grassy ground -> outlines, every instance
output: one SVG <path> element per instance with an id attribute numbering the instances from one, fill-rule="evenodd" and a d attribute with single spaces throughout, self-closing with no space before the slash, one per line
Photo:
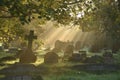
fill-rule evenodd
<path id="1" fill-rule="evenodd" d="M 51 75 L 44 77 L 44 80 L 120 80 L 120 73 L 118 74 L 119 73 L 115 73 L 103 74 L 99 75 L 93 74 L 81 72 L 77 74 L 73 73 L 70 74 L 69 71 L 68 73 L 60 75 Z"/>
<path id="2" fill-rule="evenodd" d="M 9 56 L 14 56 L 15 54 L 2 52 L 1 54 L 0 52 L 0 58 L 6 57 Z"/>
<path id="3" fill-rule="evenodd" d="M 64 68 L 57 68 L 53 67 L 55 68 L 50 68 L 49 72 L 47 74 L 43 74 L 42 76 L 44 80 L 120 80 L 120 71 L 116 72 L 102 73 L 101 74 L 86 72 L 73 70 Z M 33 80 L 40 80 L 38 76 L 36 79 Z"/>
<path id="4" fill-rule="evenodd" d="M 42 70 L 45 72 L 38 73 L 39 75 L 36 76 L 38 77 L 34 76 L 35 77 L 34 80 L 41 80 L 40 77 L 40 75 L 43 77 L 43 80 L 120 80 L 120 71 L 110 72 L 106 72 L 100 73 L 102 72 L 98 73 L 100 72 L 96 73 L 90 72 L 81 71 L 78 71 L 74 69 L 75 70 L 68 68 L 66 68 L 66 64 L 68 66 L 75 65 L 73 64 L 68 64 L 70 63 L 64 64 L 66 63 L 62 64 L 64 63 L 60 64 L 52 65 L 44 65 L 43 63 L 42 68 Z M 36 66 L 39 67 L 41 70 L 40 66 Z"/>
<path id="5" fill-rule="evenodd" d="M 40 59 L 39 55 L 38 57 L 39 58 L 36 64 L 37 69 L 38 68 L 40 68 L 41 71 L 42 69 L 43 71 L 43 73 L 38 73 L 36 77 L 36 75 L 32 76 L 35 78 L 32 80 L 41 80 L 40 77 L 41 74 L 43 78 L 43 80 L 120 80 L 120 71 L 115 72 L 103 73 L 99 74 L 84 72 L 80 71 L 72 70 L 68 68 L 62 67 L 65 66 L 70 66 L 78 63 L 70 64 L 72 63 L 62 63 L 54 65 L 50 66 L 52 65 L 42 65 L 42 67 L 41 69 L 40 66 L 41 68 L 41 65 L 38 65 L 43 62 L 43 59 Z M 10 54 L 0 54 L 0 57 L 9 56 L 13 56 Z M 118 56 L 119 55 L 114 56 L 116 57 L 117 61 L 120 61 L 120 55 Z M 3 77 L 3 75 L 0 75 L 0 77 Z M 1 69 L 4 67 L 0 67 Z"/>

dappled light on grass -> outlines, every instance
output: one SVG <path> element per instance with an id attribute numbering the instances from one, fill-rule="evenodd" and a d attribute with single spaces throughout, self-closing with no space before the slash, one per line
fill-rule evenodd
<path id="1" fill-rule="evenodd" d="M 8 64 L 16 64 L 14 63 L 19 62 L 19 60 L 14 60 L 16 61 L 6 61 L 3 63 Z"/>
<path id="2" fill-rule="evenodd" d="M 40 65 L 44 62 L 44 58 L 37 58 L 37 61 L 34 63 L 32 63 L 36 66 Z"/>

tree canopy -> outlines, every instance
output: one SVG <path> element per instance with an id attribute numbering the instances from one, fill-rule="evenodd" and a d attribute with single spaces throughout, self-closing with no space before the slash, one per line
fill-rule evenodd
<path id="1" fill-rule="evenodd" d="M 27 23 L 31 21 L 32 19 L 37 17 L 41 19 L 50 20 L 54 20 L 58 22 L 58 23 L 67 24 L 65 23 L 69 24 L 71 22 L 77 21 L 76 20 L 78 16 L 81 17 L 86 13 L 91 10 L 95 8 L 94 7 L 93 1 L 89 0 L 18 0 L 20 1 L 16 0 L 1 0 L 0 5 L 1 5 L 0 7 L 1 13 L 0 18 L 12 18 L 16 17 L 20 19 L 19 20 L 23 23 L 25 22 Z"/>
<path id="2" fill-rule="evenodd" d="M 1 20 L 0 21 L 2 21 L 2 19 L 11 19 L 9 20 L 16 19 L 18 22 L 19 20 L 22 24 L 29 23 L 34 19 L 39 18 L 40 20 L 49 21 L 47 20 L 55 21 L 61 24 L 68 25 L 72 24 L 73 25 L 79 25 L 80 28 L 84 31 L 89 31 L 94 30 L 100 32 L 105 32 L 106 34 L 111 36 L 117 39 L 118 38 L 120 38 L 120 17 L 120 0 L 1 0 L 0 3 L 0 16 Z"/>
<path id="3" fill-rule="evenodd" d="M 17 20 L 13 19 L 0 19 L 0 41 L 2 41 L 2 42 L 7 44 L 8 43 L 12 41 L 13 40 L 18 39 L 22 37 L 24 32 L 24 29 L 19 21 L 18 23 Z"/>

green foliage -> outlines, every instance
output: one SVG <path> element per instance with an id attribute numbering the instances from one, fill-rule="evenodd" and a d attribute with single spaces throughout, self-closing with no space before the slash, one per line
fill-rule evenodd
<path id="1" fill-rule="evenodd" d="M 89 31 L 93 30 L 102 33 L 104 32 L 105 33 L 114 39 L 118 40 L 120 37 L 120 1 L 118 0 L 18 0 L 1 0 L 0 3 L 0 18 L 14 18 L 19 19 L 19 21 L 23 24 L 32 22 L 30 21 L 37 18 L 41 19 L 41 23 L 45 23 L 43 22 L 46 21 L 50 20 L 55 21 L 61 24 L 68 25 L 70 24 L 75 25 L 79 25 L 82 30 L 85 31 Z"/>
<path id="2" fill-rule="evenodd" d="M 76 0 L 78 1 L 70 0 L 18 0 L 20 1 L 16 0 L 1 0 L 0 6 L 1 12 L 2 14 L 2 12 L 6 12 L 7 14 L 3 16 L 3 19 L 6 15 L 8 16 L 15 17 L 19 18 L 21 22 L 25 22 L 27 23 L 29 22 L 35 17 L 34 14 L 38 14 L 37 17 L 41 19 L 42 18 L 46 18 L 46 20 L 52 20 L 50 19 L 58 21 L 60 23 L 66 23 L 67 20 L 67 23 L 73 22 L 77 20 L 79 21 L 79 19 L 77 17 L 80 12 L 84 12 L 85 15 L 95 16 L 90 13 L 94 13 L 94 14 L 98 13 L 102 15 L 105 13 L 106 15 L 111 16 L 112 16 L 113 19 L 115 17 L 114 12 L 109 14 L 108 13 L 106 13 L 110 11 L 114 11 L 112 10 L 112 6 L 115 10 L 117 6 L 118 8 L 118 2 L 113 1 L 109 2 L 111 1 L 105 1 L 99 0 L 101 1 L 93 0 L 95 1 L 89 0 Z M 99 11 L 107 11 L 107 12 L 103 12 L 102 13 Z M 84 17 L 87 19 L 88 16 Z M 89 22 L 91 22 L 90 20 Z M 91 18 L 92 20 L 92 17 Z"/>
<path id="3" fill-rule="evenodd" d="M 92 7 L 93 7 L 91 2 L 87 0 L 82 0 L 84 1 L 80 0 L 76 1 L 72 0 L 18 0 L 20 1 L 16 0 L 1 0 L 0 7 L 2 15 L 0 17 L 3 18 L 10 18 L 15 17 L 20 19 L 18 20 L 20 20 L 22 24 L 31 22 L 31 20 L 37 17 L 41 19 L 44 18 L 47 20 L 54 20 L 58 22 L 58 23 L 65 24 L 69 24 L 71 22 L 75 22 L 72 20 L 76 20 L 76 18 L 79 12 L 81 12 L 83 10 L 87 12 L 89 9 L 90 11 Z M 38 16 L 34 16 L 34 14 L 38 14 Z M 4 12 L 6 12 L 6 15 L 4 15 Z M 69 15 L 72 13 L 74 15 Z M 82 8 L 83 6 L 84 8 L 84 9 Z"/>
<path id="4" fill-rule="evenodd" d="M 24 29 L 21 24 L 22 23 L 20 23 L 15 19 L 0 19 L 0 24 L 1 22 L 0 27 L 0 42 L 8 43 L 12 41 L 13 40 L 18 39 L 22 37 L 24 33 L 24 30 L 22 29 Z"/>
<path id="5" fill-rule="evenodd" d="M 119 1 L 113 0 L 98 0 L 100 1 L 94 0 L 96 1 L 92 1 L 94 2 L 94 6 L 93 10 L 88 13 L 85 13 L 84 17 L 78 21 L 80 21 L 80 24 L 83 30 L 86 31 L 96 31 L 98 33 L 107 34 L 105 35 L 113 40 L 113 43 L 118 42 L 119 42 L 120 36 L 120 10 L 118 5 L 120 4 Z"/>

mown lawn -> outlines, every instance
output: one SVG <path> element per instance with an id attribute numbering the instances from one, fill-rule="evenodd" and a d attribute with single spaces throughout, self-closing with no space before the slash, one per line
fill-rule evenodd
<path id="1" fill-rule="evenodd" d="M 42 75 L 42 73 L 38 73 L 36 77 L 36 75 L 32 76 L 35 78 L 32 80 L 41 80 L 39 76 L 41 75 L 43 78 L 43 80 L 120 80 L 120 71 L 105 73 L 101 73 L 101 74 L 86 72 L 74 70 L 72 70 L 68 68 L 64 67 L 65 66 L 71 66 L 76 64 L 80 64 L 78 63 L 71 63 L 73 64 L 69 63 L 58 63 L 58 64 L 50 66 L 48 65 L 43 65 L 44 68 L 42 69 L 46 69 L 42 71 L 44 71 Z M 115 57 L 118 62 L 117 62 L 118 64 L 120 60 L 120 56 L 118 53 Z M 0 54 L 0 57 L 8 56 L 12 56 L 14 55 L 8 54 Z M 42 60 L 43 63 L 43 60 L 39 59 L 38 60 L 38 64 L 36 63 L 37 64 L 36 67 L 37 68 L 38 68 L 42 65 L 39 66 L 39 62 L 40 64 Z M 0 77 L 3 77 L 3 75 L 0 75 Z M 1 70 L 3 67 L 0 67 Z M 41 71 L 41 68 L 40 69 Z"/>
<path id="2" fill-rule="evenodd" d="M 43 78 L 43 80 L 120 80 L 120 71 L 110 72 L 99 72 L 101 73 L 97 72 L 99 73 L 93 72 L 91 72 L 79 71 L 75 69 L 72 69 L 64 67 L 58 66 L 52 65 L 54 66 L 47 66 L 49 67 L 45 69 L 44 67 L 45 70 L 44 70 L 43 74 L 41 73 L 38 74 L 41 75 Z M 39 77 L 34 78 L 34 80 L 42 80 L 38 78 L 41 78 L 37 75 Z M 63 66 L 63 64 L 61 65 Z"/>
<path id="3" fill-rule="evenodd" d="M 71 72 L 67 71 L 69 72 L 58 75 L 54 74 L 53 76 L 52 74 L 44 77 L 44 80 L 120 80 L 120 72 L 116 73 L 118 72 L 114 73 L 116 72 L 112 73 L 102 74 L 95 74 L 83 72 L 77 72 L 79 73 L 75 72 Z M 38 78 L 38 80 L 39 80 L 39 79 Z"/>

